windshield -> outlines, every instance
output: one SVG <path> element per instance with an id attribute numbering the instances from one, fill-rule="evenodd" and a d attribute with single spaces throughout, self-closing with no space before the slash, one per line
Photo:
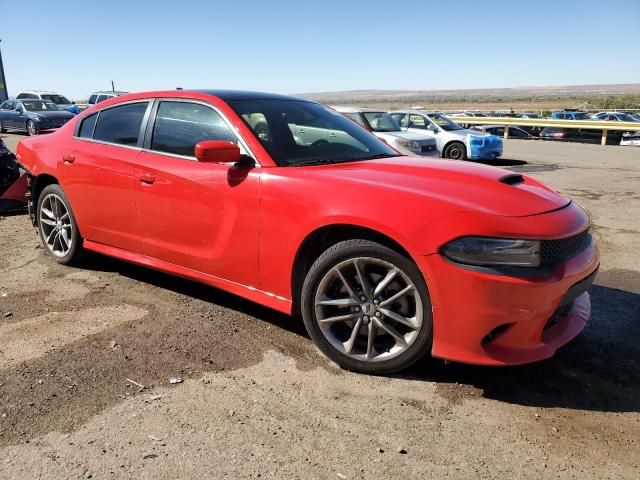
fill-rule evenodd
<path id="1" fill-rule="evenodd" d="M 57 111 L 62 110 L 58 106 L 53 103 L 49 101 L 37 100 L 31 100 L 27 101 L 22 102 L 26 110 L 34 112 L 43 111 Z"/>
<path id="2" fill-rule="evenodd" d="M 448 118 L 440 114 L 436 113 L 437 114 L 429 114 L 430 120 L 441 128 L 446 131 L 452 131 L 464 129 L 462 127 Z"/>
<path id="3" fill-rule="evenodd" d="M 60 95 L 54 94 L 41 94 L 40 96 L 42 99 L 50 101 L 56 104 L 63 105 L 68 105 L 72 103 L 65 97 Z"/>
<path id="4" fill-rule="evenodd" d="M 574 119 L 577 120 L 590 120 L 592 119 L 590 115 L 586 113 L 575 113 L 574 115 Z"/>
<path id="5" fill-rule="evenodd" d="M 319 104 L 309 102 L 290 100 L 244 100 L 227 102 L 231 107 L 245 122 L 278 165 L 287 166 L 365 160 L 376 158 L 399 156 L 397 152 L 380 140 L 337 112 Z"/>
<path id="6" fill-rule="evenodd" d="M 372 131 L 379 132 L 394 132 L 401 131 L 400 125 L 386 112 L 362 112 L 367 121 L 370 125 Z"/>

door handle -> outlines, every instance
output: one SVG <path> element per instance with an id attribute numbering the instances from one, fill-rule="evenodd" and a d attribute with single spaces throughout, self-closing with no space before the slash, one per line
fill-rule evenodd
<path id="1" fill-rule="evenodd" d="M 64 163 L 66 164 L 70 164 L 74 162 L 75 160 L 75 156 L 70 154 L 64 154 L 62 158 Z"/>
<path id="2" fill-rule="evenodd" d="M 152 174 L 147 172 L 142 174 L 138 176 L 138 178 L 141 183 L 148 184 L 152 184 L 155 182 L 155 178 Z"/>

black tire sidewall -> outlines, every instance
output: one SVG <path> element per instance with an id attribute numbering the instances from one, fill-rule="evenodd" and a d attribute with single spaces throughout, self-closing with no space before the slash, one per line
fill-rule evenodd
<path id="1" fill-rule="evenodd" d="M 465 145 L 461 142 L 456 141 L 449 144 L 445 149 L 445 158 L 449 158 L 452 159 L 451 155 L 450 157 L 450 152 L 452 148 L 459 148 L 461 152 L 461 156 L 460 157 L 455 159 L 456 160 L 465 160 L 467 157 L 466 149 Z"/>
<path id="2" fill-rule="evenodd" d="M 77 260 L 82 249 L 82 239 L 78 227 L 71 205 L 62 188 L 57 184 L 50 184 L 42 190 L 38 198 L 36 213 L 36 217 L 38 220 L 38 232 L 45 252 L 57 262 L 64 265 L 71 265 Z M 62 257 L 57 256 L 52 253 L 46 243 L 39 220 L 42 203 L 48 194 L 55 194 L 62 199 L 69 214 L 71 222 L 73 226 L 72 231 L 72 246 L 68 253 Z"/>
<path id="3" fill-rule="evenodd" d="M 319 257 L 310 269 L 305 279 L 301 296 L 301 307 L 303 319 L 307 332 L 318 347 L 324 354 L 343 368 L 360 373 L 375 374 L 389 374 L 409 367 L 431 351 L 432 335 L 433 326 L 432 321 L 432 307 L 427 285 L 422 274 L 414 262 L 393 250 L 380 244 L 364 240 L 349 240 L 334 245 Z M 325 337 L 317 322 L 315 314 L 315 294 L 321 280 L 332 267 L 343 261 L 356 257 L 370 257 L 379 259 L 393 264 L 402 270 L 411 280 L 418 290 L 422 299 L 424 316 L 422 327 L 414 343 L 402 354 L 389 360 L 377 362 L 367 362 L 354 359 L 336 350 Z"/>

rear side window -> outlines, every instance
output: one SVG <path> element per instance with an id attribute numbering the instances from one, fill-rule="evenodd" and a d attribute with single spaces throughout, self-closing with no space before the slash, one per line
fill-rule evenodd
<path id="1" fill-rule="evenodd" d="M 108 99 L 111 98 L 109 95 L 99 95 L 97 98 L 96 104 L 97 103 L 98 103 Z"/>
<path id="2" fill-rule="evenodd" d="M 101 111 L 96 124 L 93 138 L 96 140 L 128 146 L 135 146 L 137 143 L 143 118 L 147 108 L 148 102 L 134 103 L 111 108 Z"/>
<path id="3" fill-rule="evenodd" d="M 98 114 L 94 113 L 82 121 L 79 132 L 78 131 L 78 136 L 82 138 L 92 138 L 93 133 L 97 118 Z"/>
<path id="4" fill-rule="evenodd" d="M 88 101 L 89 104 L 94 104 L 96 103 L 97 95 L 91 95 Z"/>
<path id="5" fill-rule="evenodd" d="M 222 140 L 237 143 L 237 138 L 218 113 L 209 107 L 198 103 L 164 101 L 159 103 L 151 143 L 151 150 L 185 156 L 195 156 L 195 144 L 205 140 Z"/>
<path id="6" fill-rule="evenodd" d="M 39 99 L 39 96 L 35 94 L 21 93 L 15 98 L 20 99 Z"/>

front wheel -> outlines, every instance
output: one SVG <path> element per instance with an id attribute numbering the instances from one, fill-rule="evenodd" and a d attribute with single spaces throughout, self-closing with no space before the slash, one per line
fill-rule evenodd
<path id="1" fill-rule="evenodd" d="M 29 136 L 34 136 L 38 134 L 38 130 L 36 125 L 35 124 L 32 120 L 28 120 L 26 123 L 26 130 Z"/>
<path id="2" fill-rule="evenodd" d="M 370 241 L 357 239 L 340 242 L 327 250 L 313 264 L 304 282 L 301 299 L 303 318 L 307 331 L 321 351 L 343 368 L 357 372 L 375 374 L 389 374 L 408 367 L 431 351 L 432 313 L 430 299 L 425 281 L 420 271 L 412 261 L 392 249 Z"/>
<path id="3" fill-rule="evenodd" d="M 69 202 L 62 188 L 56 184 L 52 184 L 45 187 L 39 197 L 37 207 L 37 221 L 40 238 L 45 249 L 59 264 L 70 265 L 77 261 L 81 253 L 81 240 L 76 221 Z"/>
<path id="4" fill-rule="evenodd" d="M 464 144 L 460 142 L 453 142 L 445 148 L 444 157 L 455 160 L 466 160 L 467 156 L 466 148 Z"/>

